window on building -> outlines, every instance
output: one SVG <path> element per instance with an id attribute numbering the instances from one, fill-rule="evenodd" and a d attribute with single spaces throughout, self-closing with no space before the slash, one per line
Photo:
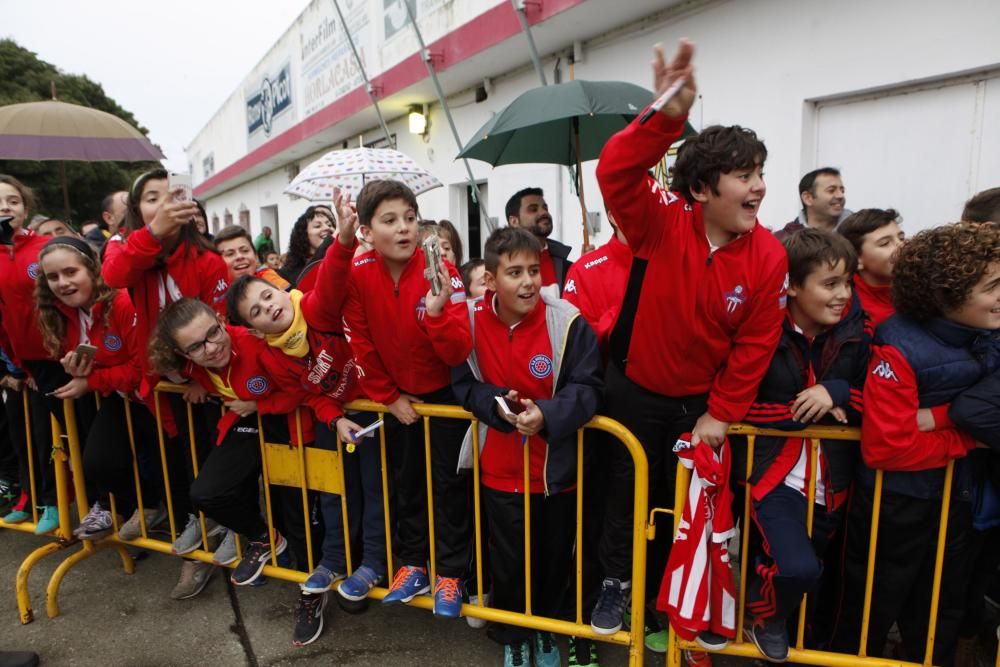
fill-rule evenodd
<path id="1" fill-rule="evenodd" d="M 224 226 L 229 226 L 233 224 L 233 217 L 231 212 L 227 209 L 225 209 L 224 214 Z"/>

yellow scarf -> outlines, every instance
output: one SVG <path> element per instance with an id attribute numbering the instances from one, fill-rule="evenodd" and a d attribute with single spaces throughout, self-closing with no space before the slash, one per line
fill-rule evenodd
<path id="1" fill-rule="evenodd" d="M 280 334 L 267 334 L 266 339 L 268 345 L 278 347 L 285 354 L 300 358 L 306 356 L 309 352 L 309 346 L 307 337 L 308 329 L 301 307 L 302 292 L 298 290 L 290 290 L 290 296 L 294 311 L 293 321 L 287 330 Z"/>
<path id="2" fill-rule="evenodd" d="M 218 394 L 230 400 L 238 400 L 238 397 L 228 382 L 215 372 L 207 368 L 205 369 L 215 388 Z"/>

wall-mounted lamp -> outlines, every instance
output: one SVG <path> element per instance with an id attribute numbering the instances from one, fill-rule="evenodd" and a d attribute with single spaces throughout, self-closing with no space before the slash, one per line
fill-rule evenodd
<path id="1" fill-rule="evenodd" d="M 409 133 L 424 136 L 427 131 L 427 110 L 426 105 L 411 105 L 408 116 Z"/>

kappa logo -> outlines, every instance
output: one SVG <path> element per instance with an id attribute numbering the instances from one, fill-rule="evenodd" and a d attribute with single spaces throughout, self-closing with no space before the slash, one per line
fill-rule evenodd
<path id="1" fill-rule="evenodd" d="M 367 264 L 373 263 L 377 260 L 373 257 L 366 257 L 368 258 L 361 259 L 354 263 L 354 267 L 359 267 L 363 266 Z"/>
<path id="2" fill-rule="evenodd" d="M 899 381 L 898 377 L 891 367 L 888 361 L 883 359 L 879 363 L 872 372 L 872 374 L 886 380 L 890 380 L 898 383 Z"/>
<path id="3" fill-rule="evenodd" d="M 112 352 L 116 352 L 120 350 L 122 346 L 122 342 L 120 338 L 116 336 L 111 334 L 107 334 L 104 338 L 104 346 L 108 351 Z"/>
<path id="4" fill-rule="evenodd" d="M 607 255 L 603 256 L 588 262 L 584 266 L 585 269 L 589 269 L 593 267 L 608 261 L 609 259 Z"/>
<path id="5" fill-rule="evenodd" d="M 529 370 L 532 375 L 539 379 L 543 379 L 551 375 L 553 368 L 552 360 L 547 356 L 543 354 L 537 354 L 530 359 L 529 364 Z"/>
<path id="6" fill-rule="evenodd" d="M 228 282 L 224 279 L 219 279 L 215 287 L 215 293 L 223 293 L 227 291 L 228 287 Z"/>
<path id="7" fill-rule="evenodd" d="M 734 313 L 738 307 L 744 304 L 747 299 L 743 286 L 738 284 L 733 289 L 733 290 L 725 294 L 725 298 L 727 305 L 727 313 Z"/>
<path id="8" fill-rule="evenodd" d="M 464 285 L 461 280 L 459 276 L 451 276 L 451 285 L 454 290 L 459 290 L 464 291 Z"/>
<path id="9" fill-rule="evenodd" d="M 260 375 L 251 377 L 247 380 L 246 387 L 249 392 L 257 396 L 264 394 L 269 388 L 269 382 L 266 377 Z"/>
<path id="10" fill-rule="evenodd" d="M 238 433 L 253 434 L 257 434 L 259 430 L 253 427 L 245 426 L 237 426 L 234 430 L 234 432 Z"/>
<path id="11" fill-rule="evenodd" d="M 564 287 L 564 292 L 569 293 L 575 293 L 577 290 L 574 279 L 570 279 L 566 284 L 565 289 Z"/>
<path id="12" fill-rule="evenodd" d="M 672 451 L 675 453 L 679 452 L 683 450 L 691 448 L 691 441 L 683 439 L 678 439 L 674 445 Z"/>
<path id="13" fill-rule="evenodd" d="M 426 314 L 426 296 L 422 296 L 416 306 L 415 310 L 418 321 L 424 321 Z"/>
<path id="14" fill-rule="evenodd" d="M 30 279 L 34 281 L 39 274 L 40 270 L 40 266 L 38 262 L 32 262 L 27 268 L 27 274 Z"/>

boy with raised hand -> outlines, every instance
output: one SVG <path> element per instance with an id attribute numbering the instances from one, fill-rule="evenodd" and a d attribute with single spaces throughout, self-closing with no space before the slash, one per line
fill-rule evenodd
<path id="1" fill-rule="evenodd" d="M 970 574 L 975 554 L 972 518 L 975 476 L 966 454 L 976 446 L 974 437 L 952 422 L 950 408 L 972 387 L 1000 369 L 1000 224 L 963 222 L 921 231 L 900 248 L 894 262 L 892 297 L 897 312 L 876 329 L 865 388 L 861 448 L 864 464 L 853 492 L 847 523 L 842 599 L 833 638 L 834 650 L 857 653 L 863 613 L 876 469 L 884 470 L 866 654 L 880 656 L 891 626 L 899 626 L 905 660 L 920 661 L 924 656 L 946 466 L 955 460 L 932 662 L 947 663 L 961 628 Z"/>
<path id="2" fill-rule="evenodd" d="M 876 327 L 896 312 L 891 300 L 892 269 L 895 253 L 905 241 L 905 234 L 900 228 L 900 215 L 893 209 L 863 209 L 852 214 L 838 226 L 836 231 L 845 237 L 853 245 L 858 257 L 858 269 L 853 281 L 855 295 L 872 321 L 872 326 Z"/>
<path id="3" fill-rule="evenodd" d="M 744 421 L 766 428 L 796 431 L 817 423 L 858 425 L 861 419 L 862 393 L 870 349 L 870 327 L 857 299 L 852 299 L 852 277 L 858 262 L 851 244 L 838 234 L 808 228 L 787 236 L 784 242 L 789 262 L 788 315 L 783 321 L 781 341 Z M 858 460 L 857 442 L 822 442 L 818 454 L 819 474 L 812 468 L 809 440 L 801 437 L 757 437 L 750 479 L 751 515 L 761 535 L 760 553 L 752 553 L 755 565 L 748 587 L 747 606 L 752 615 L 745 632 L 769 661 L 785 661 L 789 652 L 786 621 L 796 609 L 803 594 L 814 592 L 823 571 L 823 554 L 842 519 L 846 499 Z M 746 438 L 734 438 L 734 475 L 745 478 Z M 811 538 L 806 523 L 810 482 L 816 477 L 814 521 Z"/>
<path id="4" fill-rule="evenodd" d="M 676 96 L 645 124 L 638 119 L 606 144 L 596 171 L 606 205 L 622 229 L 634 256 L 621 312 L 610 338 L 610 360 L 606 378 L 608 415 L 624 423 L 642 442 L 649 461 L 652 501 L 672 499 L 676 460 L 670 449 L 682 433 L 692 432 L 692 446 L 702 441 L 718 447 L 725 439 L 729 424 L 745 417 L 780 337 L 788 265 L 783 247 L 755 218 L 766 190 L 761 173 L 767 150 L 752 131 L 739 127 L 711 127 L 682 145 L 675 167 L 675 193 L 663 190 L 647 172 L 680 136 L 696 93 L 691 62 L 694 46 L 684 39 L 670 66 L 657 46 L 653 67 L 656 92 L 662 94 L 681 77 L 685 80 Z M 634 465 L 622 447 L 611 448 L 609 497 L 600 551 L 605 580 L 591 619 L 595 633 L 610 634 L 620 629 L 630 587 Z M 657 581 L 665 561 L 665 554 L 651 549 L 649 582 Z"/>
<path id="5" fill-rule="evenodd" d="M 392 417 L 387 420 L 390 464 L 395 484 L 396 510 L 395 548 L 401 563 L 383 604 L 406 602 L 430 589 L 427 567 L 429 556 L 426 475 L 423 423 L 411 405 L 417 403 L 454 404 L 449 368 L 464 363 L 472 347 L 468 312 L 463 284 L 457 270 L 443 259 L 438 276 L 441 288 L 436 296 L 425 274 L 425 256 L 417 241 L 418 211 L 415 195 L 405 184 L 390 180 L 368 183 L 357 196 L 357 211 L 362 233 L 374 249 L 355 257 L 344 315 L 348 337 L 357 361 L 364 394 L 388 407 Z M 459 617 L 462 601 L 460 581 L 468 566 L 470 528 L 468 478 L 455 473 L 467 422 L 431 417 L 430 425 L 437 577 L 434 587 L 434 614 L 451 618 Z"/>
<path id="6" fill-rule="evenodd" d="M 483 504 L 488 517 L 493 607 L 516 612 L 524 611 L 524 493 L 531 493 L 533 613 L 554 619 L 562 612 L 573 554 L 576 470 L 576 431 L 591 419 L 599 404 L 603 386 L 600 354 L 594 333 L 575 307 L 558 297 L 558 285 L 543 286 L 540 266 L 542 247 L 537 238 L 523 229 L 509 227 L 496 230 L 485 243 L 487 293 L 474 305 L 473 352 L 468 361 L 452 370 L 453 385 L 459 401 L 488 427 L 480 458 Z M 537 667 L 560 666 L 559 651 L 550 632 L 533 632 L 526 629 L 503 625 L 496 635 L 505 645 L 504 667 L 527 666 L 531 653 Z M 525 489 L 523 449 L 529 449 L 529 489 Z"/>

